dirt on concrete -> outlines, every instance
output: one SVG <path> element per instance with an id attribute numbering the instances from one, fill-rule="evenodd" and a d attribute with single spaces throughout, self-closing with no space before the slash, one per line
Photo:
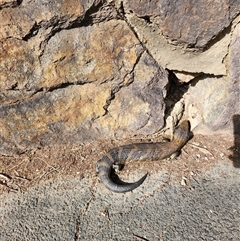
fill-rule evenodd
<path id="1" fill-rule="evenodd" d="M 121 194 L 111 192 L 103 186 L 95 172 L 95 163 L 106 151 L 115 146 L 138 141 L 137 140 L 111 141 L 105 141 L 101 140 L 83 145 L 61 146 L 51 146 L 29 151 L 17 156 L 2 156 L 0 160 L 1 171 L 0 176 L 1 191 L 0 200 L 0 240 L 8 241 L 17 240 L 72 240 L 76 241 L 85 240 L 157 240 L 162 241 L 177 240 L 205 240 L 238 241 L 240 236 L 240 177 L 240 144 L 240 138 L 229 135 L 195 135 L 183 149 L 181 155 L 175 159 L 126 165 L 119 175 L 125 181 L 129 182 L 136 181 L 148 171 L 149 175 L 143 184 L 131 192 Z"/>

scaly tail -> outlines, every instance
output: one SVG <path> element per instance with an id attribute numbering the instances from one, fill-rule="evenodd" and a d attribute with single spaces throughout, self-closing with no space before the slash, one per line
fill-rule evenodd
<path id="1" fill-rule="evenodd" d="M 105 156 L 103 158 L 99 160 L 96 164 L 96 170 L 99 174 L 100 179 L 107 188 L 112 191 L 118 193 L 122 193 L 126 192 L 131 191 L 141 185 L 147 177 L 148 173 L 145 174 L 142 178 L 137 181 L 133 183 L 125 183 L 121 181 L 121 184 L 118 184 L 111 180 L 111 170 L 113 162 L 111 161 L 109 157 Z"/>

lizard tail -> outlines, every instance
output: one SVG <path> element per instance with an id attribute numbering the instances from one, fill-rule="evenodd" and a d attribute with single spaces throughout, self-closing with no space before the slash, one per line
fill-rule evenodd
<path id="1" fill-rule="evenodd" d="M 147 177 L 148 173 L 145 174 L 142 178 L 137 181 L 133 183 L 126 183 L 120 180 L 119 179 L 119 183 L 114 182 L 111 178 L 111 174 L 112 162 L 107 156 L 104 156 L 102 159 L 97 162 L 96 166 L 96 170 L 99 174 L 99 177 L 103 184 L 110 190 L 117 193 L 122 193 L 126 192 L 131 191 L 141 185 Z"/>

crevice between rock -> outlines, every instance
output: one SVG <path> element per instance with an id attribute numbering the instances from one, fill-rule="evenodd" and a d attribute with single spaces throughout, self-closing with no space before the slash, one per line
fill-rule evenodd
<path id="1" fill-rule="evenodd" d="M 115 8 L 119 16 L 128 26 L 134 35 L 138 40 L 141 45 L 148 55 L 157 62 L 156 60 L 146 46 L 140 38 L 134 28 L 128 20 L 125 15 L 125 11 L 124 9 L 123 2 L 121 2 L 121 4 L 119 8 L 118 9 L 116 5 Z"/>
<path id="2" fill-rule="evenodd" d="M 108 107 L 110 106 L 111 102 L 115 97 L 116 93 L 118 93 L 123 87 L 127 87 L 128 86 L 134 82 L 134 72 L 136 67 L 140 60 L 142 56 L 145 51 L 141 51 L 137 57 L 137 58 L 133 66 L 131 71 L 124 76 L 122 81 L 116 86 L 115 86 L 111 89 L 110 96 L 107 98 L 106 103 L 103 107 L 103 108 L 105 111 L 105 113 L 101 116 L 104 116 L 108 114 Z M 125 82 L 126 77 L 128 80 Z"/>
<path id="3" fill-rule="evenodd" d="M 91 83 L 92 82 L 86 81 L 78 81 L 76 82 L 68 82 L 59 84 L 55 86 L 52 86 L 48 88 L 47 87 L 43 87 L 36 89 L 30 89 L 26 91 L 16 89 L 12 89 L 12 91 L 22 93 L 20 92 L 25 92 L 27 93 L 27 97 L 23 100 L 28 100 L 28 101 L 36 97 L 37 95 L 39 98 L 39 94 L 42 95 L 44 95 L 50 92 L 53 92 L 60 89 L 65 89 L 71 86 L 76 85 L 80 85 L 80 86 Z M 10 106 L 15 104 L 19 102 L 19 100 L 15 100 L 15 101 L 10 103 L 4 106 Z M 1 94 L 6 96 L 6 94 L 2 92 Z"/>
<path id="4" fill-rule="evenodd" d="M 164 118 L 165 116 L 165 122 L 170 117 L 174 118 L 175 123 L 172 124 L 176 125 L 177 123 L 183 115 L 185 110 L 185 102 L 184 97 L 185 95 L 188 91 L 190 86 L 195 86 L 198 82 L 207 78 L 214 78 L 219 79 L 223 77 L 223 75 L 221 75 L 217 76 L 212 74 L 198 73 L 194 73 L 195 75 L 192 79 L 187 82 L 182 81 L 174 74 L 178 71 L 166 69 L 168 70 L 169 76 L 169 81 L 167 90 L 167 94 L 164 100 L 164 101 L 166 105 L 165 113 Z M 177 104 L 182 105 L 181 116 L 178 116 L 179 113 L 175 113 Z M 169 128 L 169 126 L 166 126 L 166 128 Z M 175 126 L 171 126 L 170 128 L 172 128 Z M 184 74 L 186 74 L 185 71 Z M 181 73 L 183 72 L 178 72 Z"/>
<path id="5" fill-rule="evenodd" d="M 4 2 L 6 3 L 3 2 L 0 6 L 0 10 L 1 10 L 5 8 L 13 8 L 17 7 L 21 4 L 23 0 L 13 0 L 9 2 Z"/>

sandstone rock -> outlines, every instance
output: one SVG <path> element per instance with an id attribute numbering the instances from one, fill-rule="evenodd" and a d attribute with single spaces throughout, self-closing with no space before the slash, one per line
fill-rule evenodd
<path id="1" fill-rule="evenodd" d="M 2 8 L 15 7 L 19 4 L 19 1 L 17 0 L 0 0 L 0 11 Z"/>
<path id="2" fill-rule="evenodd" d="M 25 0 L 21 1 L 1 0 L 0 6 L 0 153 L 19 151 L 33 146 L 48 145 L 55 143 L 85 142 L 100 138 L 127 137 L 137 135 L 148 135 L 154 133 L 163 127 L 165 122 L 175 125 L 182 117 L 190 119 L 193 127 L 209 128 L 212 132 L 232 128 L 232 121 L 240 114 L 239 95 L 240 91 L 239 40 L 239 1 L 207 1 L 189 2 L 184 0 L 178 1 L 143 1 L 139 2 L 94 0 L 84 1 L 75 0 L 33 1 Z M 177 74 L 172 81 L 169 74 Z"/>
<path id="3" fill-rule="evenodd" d="M 0 90 L 9 90 L 18 89 L 22 90 L 31 78 L 34 73 L 34 69 L 37 63 L 37 59 L 34 55 L 30 47 L 26 42 L 16 39 L 8 38 L 4 42 L 0 42 L 0 60 L 1 58 L 0 66 L 0 70 L 1 74 L 0 79 Z"/>
<path id="4" fill-rule="evenodd" d="M 224 111 L 226 105 L 229 101 L 229 88 L 228 90 L 229 83 L 227 78 L 203 78 L 205 79 L 196 78 L 190 87 L 188 93 L 186 97 L 186 101 L 188 113 L 188 115 L 191 121 L 193 129 L 200 123 L 204 123 L 211 128 L 215 129 L 218 125 L 219 119 Z"/>
<path id="5" fill-rule="evenodd" d="M 86 11 L 94 4 L 94 0 L 90 1 L 84 1 L 72 0 L 68 1 L 64 0 L 58 1 L 54 0 L 49 2 L 39 1 L 33 1 L 25 0 L 23 1 L 15 1 L 19 2 L 19 6 L 15 8 L 5 8 L 1 10 L 0 21 L 0 39 L 7 38 L 15 38 L 22 39 L 26 41 L 30 38 L 36 36 L 37 34 L 41 35 L 46 32 L 45 38 L 47 34 L 51 33 L 65 27 L 69 26 L 72 22 L 76 21 L 77 18 L 81 16 L 83 17 Z"/>
<path id="6" fill-rule="evenodd" d="M 132 11 L 139 17 L 150 23 L 156 23 L 161 30 L 164 36 L 172 43 L 178 44 L 181 43 L 190 47 L 204 47 L 218 36 L 222 31 L 228 27 L 239 12 L 239 1 L 230 1 L 224 0 L 216 1 L 212 0 L 208 1 L 202 0 L 189 3 L 187 0 L 169 0 L 159 1 L 155 0 L 153 1 L 141 1 L 136 4 L 134 1 L 124 1 L 124 8 L 127 13 Z"/>
<path id="7" fill-rule="evenodd" d="M 76 83 L 80 84 L 96 82 L 96 84 L 102 84 L 109 81 L 116 85 L 120 83 L 125 75 L 131 72 L 139 54 L 143 51 L 139 47 L 139 42 L 123 21 L 112 20 L 108 22 L 86 27 L 67 30 L 63 30 L 60 32 L 55 34 L 49 41 L 40 59 L 40 65 L 42 69 L 42 74 L 40 78 L 28 84 L 28 89 L 44 88 L 48 88 L 65 83 Z"/>
<path id="8" fill-rule="evenodd" d="M 237 24 L 233 32 L 230 47 L 228 62 L 228 67 L 229 75 L 225 77 L 217 78 L 206 78 L 202 79 L 203 76 L 195 79 L 192 83 L 186 96 L 186 100 L 188 113 L 188 117 L 192 120 L 191 122 L 193 127 L 197 127 L 200 123 L 206 125 L 210 130 L 215 131 L 226 131 L 226 129 L 230 129 L 232 132 L 234 128 L 236 133 L 240 132 L 240 127 L 232 127 L 235 124 L 233 120 L 235 115 L 240 113 L 240 61 L 239 63 L 240 49 L 239 41 L 240 35 L 240 25 Z M 198 128 L 200 133 L 202 131 Z"/>
<path id="9" fill-rule="evenodd" d="M 64 29 L 53 34 L 46 42 L 41 40 L 44 35 L 47 39 L 47 34 L 37 34 L 27 41 L 11 38 L 4 41 L 3 51 L 2 74 L 0 83 L 2 91 L 0 95 L 2 102 L 0 109 L 1 148 L 3 152 L 11 147 L 20 150 L 41 144 L 45 145 L 56 142 L 89 141 L 98 138 L 126 135 L 145 134 L 155 132 L 163 126 L 165 106 L 163 100 L 166 94 L 167 72 L 160 68 L 154 60 L 146 53 L 133 33 L 124 21 L 118 20 L 111 20 L 99 24 L 76 28 Z M 39 43 L 44 43 L 44 49 L 38 48 Z M 103 16 L 96 15 L 98 19 Z"/>
<path id="10" fill-rule="evenodd" d="M 139 18 L 133 14 L 127 14 L 126 16 L 128 20 L 135 30 L 142 42 L 146 42 L 145 44 L 146 46 L 160 65 L 166 68 L 179 72 L 191 75 L 197 73 L 197 74 L 202 73 L 218 75 L 226 75 L 227 70 L 226 69 L 224 60 L 228 52 L 228 47 L 230 40 L 231 35 L 227 29 L 222 34 L 220 39 L 212 46 L 204 51 L 200 49 L 187 48 L 180 45 L 170 44 L 163 34 L 161 29 L 154 23 L 150 24 L 146 23 L 144 19 Z"/>
<path id="11" fill-rule="evenodd" d="M 141 57 L 133 72 L 133 79 L 131 80 L 131 84 L 121 85 L 119 91 L 112 96 L 114 97 L 111 101 L 111 103 L 108 107 L 106 115 L 100 118 L 92 125 L 99 130 L 105 129 L 104 135 L 109 136 L 109 135 L 119 137 L 125 137 L 137 135 L 147 135 L 156 132 L 164 126 L 164 118 L 165 106 L 164 99 L 166 96 L 167 85 L 168 83 L 167 72 L 160 68 L 154 60 L 145 52 Z"/>
<path id="12" fill-rule="evenodd" d="M 25 101 L 8 106 L 1 107 L 0 115 L 1 121 L 0 127 L 2 136 L 5 138 L 5 141 L 16 143 L 17 146 L 25 148 L 28 145 L 39 143 L 39 141 L 49 143 L 49 138 L 53 141 L 57 142 L 60 137 L 64 138 L 64 134 L 76 130 L 78 126 L 85 125 L 85 126 L 93 119 L 98 117 L 98 115 L 104 114 L 104 109 L 102 108 L 109 94 L 109 90 L 103 84 L 100 88 L 94 84 L 88 84 L 86 85 L 74 85 L 61 89 L 57 89 L 53 91 L 38 95 Z M 65 138 L 61 141 L 67 141 Z"/>
<path id="13" fill-rule="evenodd" d="M 240 19 L 236 17 L 240 10 L 239 6 L 234 2 L 228 2 L 224 0 L 219 2 L 213 1 L 207 2 L 208 9 L 205 1 L 196 2 L 189 5 L 188 1 L 144 1 L 137 4 L 127 1 L 123 4 L 127 19 L 129 23 L 133 28 L 138 36 L 160 65 L 173 71 L 179 79 L 180 82 L 188 82 L 190 87 L 183 99 L 179 97 L 176 104 L 181 104 L 185 100 L 185 118 L 191 119 L 192 127 L 202 126 L 199 129 L 206 127 L 213 131 L 220 131 L 232 128 L 232 116 L 237 113 L 240 113 L 239 94 L 239 76 L 238 69 L 240 68 L 233 64 L 232 55 L 232 49 L 237 56 L 239 52 L 232 43 L 233 39 L 238 42 L 235 38 L 236 31 L 239 20 Z M 174 121 L 179 114 L 173 110 L 171 114 Z M 234 81 L 231 76 L 235 72 Z M 222 14 L 216 14 L 217 11 Z M 170 125 L 167 120 L 168 127 Z"/>

